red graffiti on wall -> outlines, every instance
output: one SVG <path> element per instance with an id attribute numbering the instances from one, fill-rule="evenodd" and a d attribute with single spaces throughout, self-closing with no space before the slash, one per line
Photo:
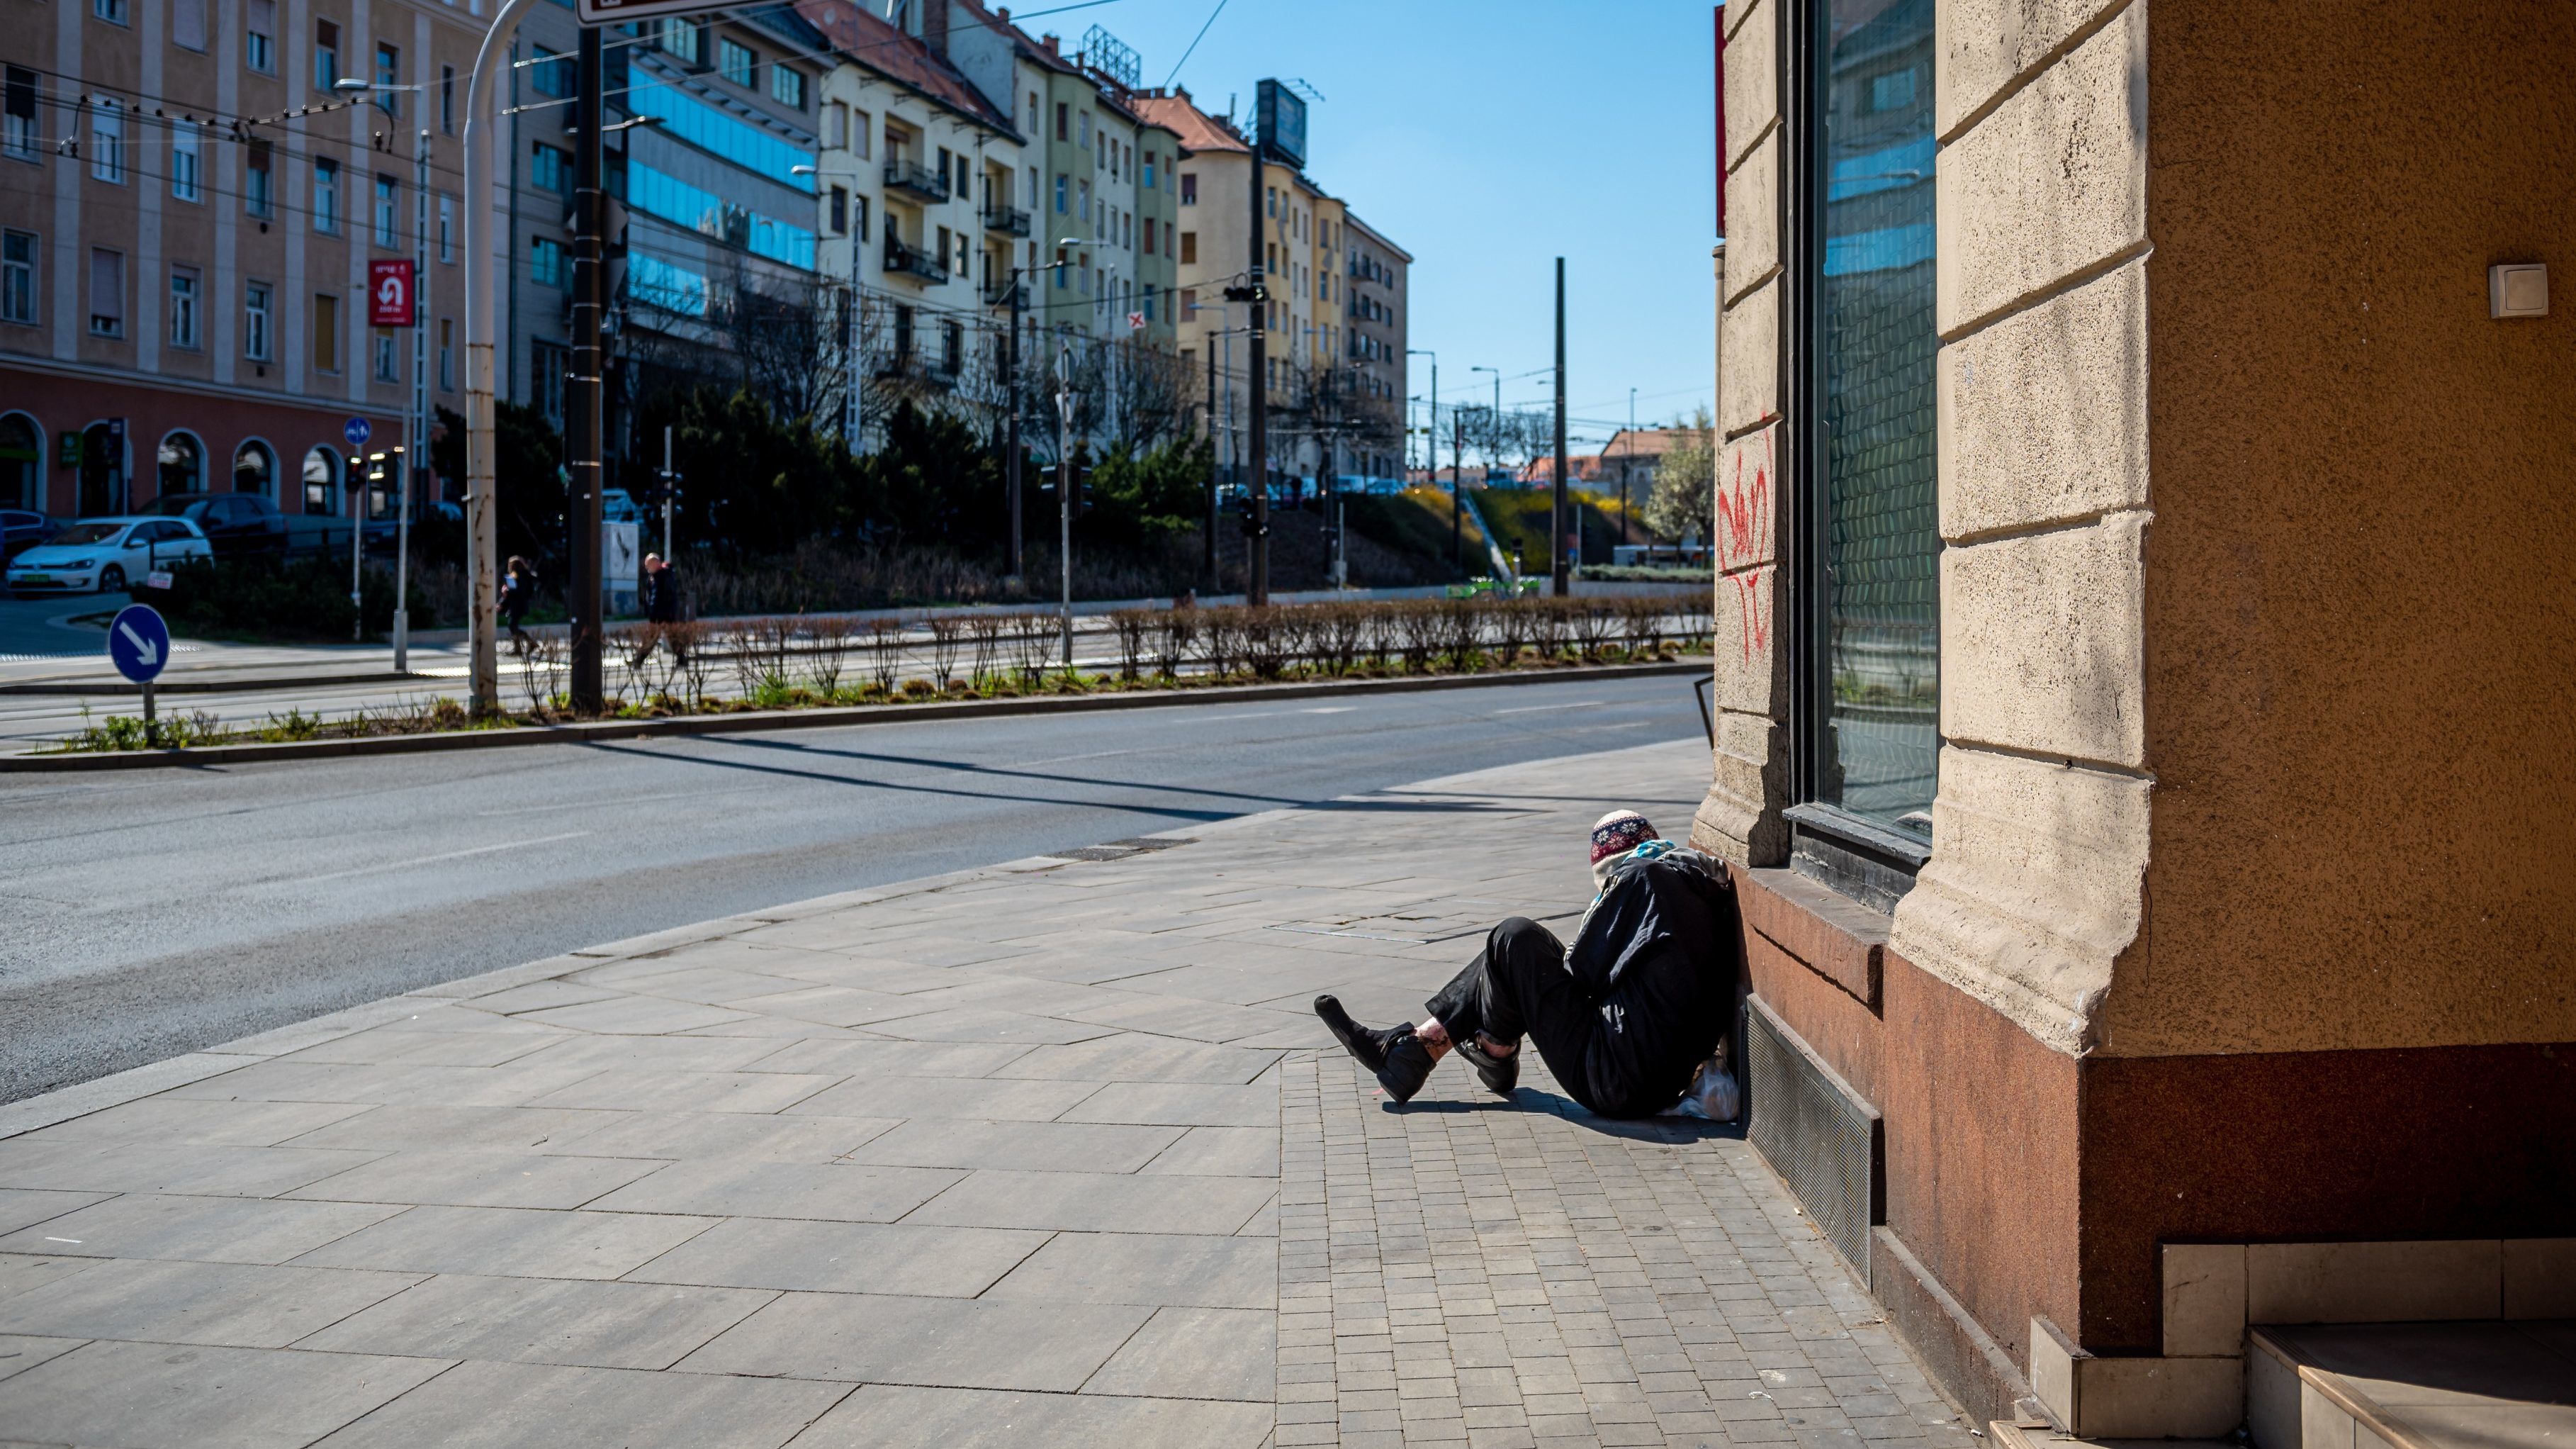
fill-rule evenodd
<path id="1" fill-rule="evenodd" d="M 1745 661 L 1769 647 L 1771 624 L 1771 564 L 1761 562 L 1769 553 L 1771 519 L 1772 433 L 1763 433 L 1765 458 L 1755 465 L 1750 480 L 1745 477 L 1746 448 L 1735 453 L 1731 480 L 1720 480 L 1715 490 L 1716 532 L 1720 574 L 1737 587 L 1740 642 Z"/>

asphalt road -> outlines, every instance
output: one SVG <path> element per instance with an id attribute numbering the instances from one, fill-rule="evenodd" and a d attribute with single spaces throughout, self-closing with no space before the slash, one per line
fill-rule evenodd
<path id="1" fill-rule="evenodd" d="M 107 1074 L 408 989 L 734 912 L 1372 790 L 1471 769 L 1698 736 L 1702 727 L 1686 675 L 1381 695 L 1340 702 L 1182 706 L 1037 719 L 1005 718 L 68 777 L 0 777 L 0 1102 Z M 1678 800 L 1640 803 L 1668 830 L 1685 830 L 1692 801 Z"/>

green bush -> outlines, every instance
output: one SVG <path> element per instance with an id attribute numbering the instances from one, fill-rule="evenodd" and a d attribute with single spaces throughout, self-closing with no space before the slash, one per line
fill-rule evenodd
<path id="1" fill-rule="evenodd" d="M 279 564 L 242 560 L 221 564 L 192 560 L 173 567 L 168 590 L 137 589 L 133 597 L 158 609 L 175 630 L 213 636 L 344 642 L 353 637 L 348 568 L 341 561 L 309 559 Z M 391 571 L 371 565 L 362 573 L 360 614 L 370 638 L 389 632 L 396 598 Z M 427 599 L 416 594 L 409 602 L 413 630 L 437 628 L 436 612 Z"/>

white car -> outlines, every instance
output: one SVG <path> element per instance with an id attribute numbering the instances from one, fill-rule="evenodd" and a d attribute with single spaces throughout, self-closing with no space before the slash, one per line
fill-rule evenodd
<path id="1" fill-rule="evenodd" d="M 121 592 L 151 574 L 181 560 L 212 558 L 211 544 L 193 522 L 182 518 L 114 516 L 77 520 L 43 544 L 20 553 L 9 561 L 5 578 L 12 594 L 52 592 Z"/>

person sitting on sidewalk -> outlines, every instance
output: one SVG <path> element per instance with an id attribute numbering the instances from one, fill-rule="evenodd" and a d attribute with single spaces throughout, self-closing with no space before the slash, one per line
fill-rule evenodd
<path id="1" fill-rule="evenodd" d="M 1622 809 L 1603 817 L 1592 830 L 1591 856 L 1598 892 L 1569 948 L 1538 922 L 1514 916 L 1492 929 L 1480 956 L 1427 1003 L 1428 1017 L 1419 1024 L 1369 1030 L 1355 1022 L 1332 995 L 1317 996 L 1313 1008 L 1334 1036 L 1398 1104 L 1418 1093 L 1439 1058 L 1456 1047 L 1491 1091 L 1508 1096 L 1517 1084 L 1521 1040 L 1528 1035 L 1555 1077 L 1578 1103 L 1602 1117 L 1642 1117 L 1664 1111 L 1683 1099 L 1728 1033 L 1741 973 L 1741 941 L 1732 884 L 1710 857 L 1658 838 L 1642 814 Z"/>

